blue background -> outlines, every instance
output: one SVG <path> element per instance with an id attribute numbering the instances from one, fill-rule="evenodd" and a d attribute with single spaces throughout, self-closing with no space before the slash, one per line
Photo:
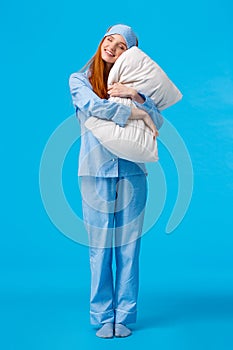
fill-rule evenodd
<path id="1" fill-rule="evenodd" d="M 233 349 L 233 261 L 232 198 L 233 182 L 232 178 L 233 162 L 232 141 L 233 127 L 233 97 L 232 2 L 228 0 L 199 0 L 189 3 L 185 1 L 126 1 L 88 3 L 68 0 L 59 2 L 42 0 L 38 2 L 3 0 L 1 4 L 0 14 L 1 48 L 1 233 L 0 262 L 0 345 L 2 349 L 44 349 L 113 349 L 121 347 L 131 349 L 147 345 L 153 349 Z M 165 227 L 174 204 L 177 190 L 177 177 L 175 167 L 165 149 L 161 146 L 161 164 L 166 175 L 168 190 L 165 208 L 157 223 L 143 238 L 141 257 L 141 275 L 138 322 L 132 326 L 134 333 L 132 337 L 105 341 L 95 337 L 95 331 L 89 324 L 89 269 L 88 248 L 70 240 L 57 230 L 46 214 L 41 200 L 39 186 L 39 168 L 41 156 L 46 142 L 57 126 L 74 112 L 68 86 L 69 75 L 82 67 L 94 53 L 100 40 L 108 27 L 119 22 L 131 25 L 138 35 L 140 47 L 159 63 L 184 94 L 183 101 L 164 112 L 164 116 L 174 125 L 184 140 L 191 156 L 194 170 L 194 190 L 189 210 L 179 227 L 170 235 L 165 235 Z M 77 143 L 71 149 L 64 166 L 64 189 L 73 207 L 80 212 L 80 200 L 77 189 Z"/>

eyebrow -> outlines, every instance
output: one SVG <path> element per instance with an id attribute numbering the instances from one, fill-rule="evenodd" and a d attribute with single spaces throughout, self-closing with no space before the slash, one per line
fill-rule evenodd
<path id="1" fill-rule="evenodd" d="M 123 42 L 119 42 L 119 44 L 123 44 L 126 48 L 128 46 Z M 116 40 L 118 39 L 116 39 L 111 35 L 109 35 L 112 39 Z"/>

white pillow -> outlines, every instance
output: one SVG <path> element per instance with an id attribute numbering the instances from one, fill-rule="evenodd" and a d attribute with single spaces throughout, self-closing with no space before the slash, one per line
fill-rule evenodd
<path id="1" fill-rule="evenodd" d="M 163 110 L 176 103 L 182 98 L 182 94 L 169 78 L 159 65 L 138 47 L 134 46 L 122 53 L 113 66 L 109 74 L 108 81 L 108 85 L 118 82 L 125 84 L 126 86 L 130 86 L 152 98 L 159 110 Z"/>
<path id="2" fill-rule="evenodd" d="M 123 52 L 117 60 L 111 70 L 108 79 L 108 85 L 119 82 L 132 87 L 150 97 L 151 97 L 159 109 L 164 109 L 179 101 L 183 95 L 180 92 L 167 76 L 165 72 L 147 55 L 141 50 L 135 46 Z M 123 128 L 113 122 L 94 117 L 90 117 L 85 123 L 85 125 L 101 143 L 105 147 L 114 154 L 125 159 L 136 162 L 156 162 L 158 159 L 157 141 L 153 139 L 151 130 L 146 126 L 142 120 L 128 120 L 127 125 Z M 130 106 L 134 105 L 130 99 L 117 97 L 111 97 L 109 100 L 114 102 L 123 103 Z"/>
<path id="3" fill-rule="evenodd" d="M 140 163 L 149 162 L 156 162 L 158 158 L 157 140 L 153 138 L 152 132 L 145 124 L 142 120 L 132 120 L 128 119 L 126 127 L 121 127 L 112 121 L 100 119 L 95 117 L 89 117 L 85 123 L 85 126 L 92 131 L 93 135 L 98 139 L 101 144 L 111 152 L 121 158 Z M 116 98 L 124 104 L 131 105 L 132 103 L 130 99 L 120 98 Z M 114 100 L 115 98 L 111 98 L 109 99 Z"/>

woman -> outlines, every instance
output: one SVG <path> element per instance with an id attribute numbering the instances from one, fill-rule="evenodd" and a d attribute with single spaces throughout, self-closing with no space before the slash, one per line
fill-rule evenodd
<path id="1" fill-rule="evenodd" d="M 70 78 L 70 88 L 73 101 L 80 124 L 82 133 L 78 175 L 81 177 L 81 187 L 83 211 L 83 217 L 89 238 L 90 248 L 91 283 L 90 312 L 91 324 L 101 326 L 96 335 L 103 338 L 126 337 L 130 335 L 131 331 L 127 325 L 136 321 L 138 288 L 140 238 L 147 195 L 146 169 L 144 164 L 131 162 L 117 157 L 107 150 L 85 127 L 84 122 L 91 116 L 113 121 L 122 127 L 126 125 L 128 119 L 142 119 L 150 128 L 154 137 L 163 123 L 163 119 L 153 101 L 148 97 L 131 88 L 118 83 L 111 86 L 106 86 L 109 72 L 119 56 L 126 50 L 138 44 L 137 38 L 131 27 L 118 23 L 109 29 L 100 43 L 96 53 L 88 64 L 88 69 L 83 73 L 73 73 Z M 109 96 L 130 97 L 137 108 L 131 108 L 125 105 L 109 101 Z M 114 281 L 112 266 L 114 244 L 116 268 Z"/>

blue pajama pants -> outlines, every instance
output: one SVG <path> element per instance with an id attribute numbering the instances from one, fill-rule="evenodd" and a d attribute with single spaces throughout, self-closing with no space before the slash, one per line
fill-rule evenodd
<path id="1" fill-rule="evenodd" d="M 86 229 L 88 233 L 90 248 L 89 247 L 91 275 L 90 316 L 91 325 L 100 325 L 107 322 L 111 322 L 127 324 L 135 322 L 137 313 L 137 302 L 139 283 L 139 257 L 141 236 L 147 195 L 147 181 L 145 175 L 133 175 L 135 176 L 109 178 L 99 177 L 83 176 L 81 180 L 81 185 L 83 212 L 83 217 Z M 115 271 L 112 266 L 114 252 L 115 254 Z"/>

